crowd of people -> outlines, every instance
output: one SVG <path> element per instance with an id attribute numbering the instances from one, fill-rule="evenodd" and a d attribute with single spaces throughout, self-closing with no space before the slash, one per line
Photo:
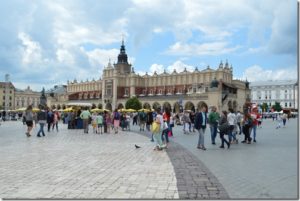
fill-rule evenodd
<path id="1" fill-rule="evenodd" d="M 231 144 L 238 144 L 238 140 L 237 135 L 243 134 L 244 138 L 241 143 L 251 144 L 257 142 L 257 128 L 261 127 L 262 117 L 257 108 L 252 108 L 250 112 L 243 114 L 239 111 L 236 112 L 232 110 L 218 112 L 216 107 L 211 107 L 209 112 L 205 106 L 201 107 L 199 111 L 195 112 L 187 110 L 180 114 L 174 114 L 168 109 L 162 112 L 160 107 L 154 111 L 126 112 L 120 112 L 116 109 L 111 113 L 107 111 L 101 112 L 90 112 L 87 107 L 76 112 L 60 113 L 57 111 L 41 106 L 39 112 L 32 112 L 32 106 L 29 105 L 23 116 L 23 123 L 27 125 L 27 129 L 26 134 L 28 137 L 32 136 L 32 128 L 36 125 L 41 125 L 37 133 L 37 137 L 45 136 L 44 126 L 47 125 L 47 131 L 55 130 L 59 131 L 58 124 L 59 120 L 62 119 L 64 123 L 68 124 L 68 128 L 76 128 L 74 121 L 77 117 L 83 120 L 83 133 L 89 134 L 89 125 L 92 125 L 92 132 L 96 134 L 113 133 L 118 134 L 120 130 L 125 131 L 130 131 L 130 125 L 138 125 L 140 132 L 146 132 L 151 134 L 150 140 L 155 143 L 154 150 L 162 150 L 168 148 L 170 142 L 169 137 L 173 137 L 173 127 L 177 124 L 183 125 L 183 134 L 188 134 L 197 132 L 199 135 L 197 146 L 198 149 L 206 150 L 204 139 L 205 133 L 209 127 L 211 144 L 216 145 L 217 137 L 219 134 L 220 142 L 220 148 L 225 148 L 225 144 L 230 148 Z M 283 113 L 277 117 L 278 124 L 276 129 L 280 128 L 282 124 L 286 126 L 287 114 Z"/>

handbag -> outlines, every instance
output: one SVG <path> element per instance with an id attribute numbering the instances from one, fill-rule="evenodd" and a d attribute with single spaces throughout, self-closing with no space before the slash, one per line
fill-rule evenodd
<path id="1" fill-rule="evenodd" d="M 218 128 L 220 131 L 220 133 L 228 134 L 229 129 L 229 125 L 228 122 L 226 122 L 218 126 Z"/>
<path id="2" fill-rule="evenodd" d="M 159 133 L 160 129 L 160 126 L 155 120 L 152 124 L 151 132 L 154 133 Z"/>

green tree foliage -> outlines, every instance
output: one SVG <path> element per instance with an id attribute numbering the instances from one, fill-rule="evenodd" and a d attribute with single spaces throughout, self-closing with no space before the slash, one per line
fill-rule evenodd
<path id="1" fill-rule="evenodd" d="M 126 103 L 125 106 L 127 109 L 133 109 L 138 110 L 142 108 L 142 104 L 137 97 L 131 97 L 133 98 L 129 98 Z"/>
<path id="2" fill-rule="evenodd" d="M 263 103 L 261 107 L 262 109 L 262 111 L 267 112 L 269 108 L 268 104 L 267 103 Z"/>
<path id="3" fill-rule="evenodd" d="M 273 110 L 278 112 L 282 110 L 282 107 L 281 107 L 279 102 L 275 102 L 275 105 L 272 106 L 272 109 L 275 109 Z"/>

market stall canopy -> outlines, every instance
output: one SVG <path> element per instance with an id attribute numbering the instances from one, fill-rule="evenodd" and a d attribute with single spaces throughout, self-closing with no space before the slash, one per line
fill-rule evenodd
<path id="1" fill-rule="evenodd" d="M 142 109 L 138 110 L 138 112 L 150 112 L 152 110 L 146 109 Z"/>
<path id="2" fill-rule="evenodd" d="M 71 107 L 64 109 L 63 112 L 72 112 L 73 110 L 73 108 Z"/>
<path id="3" fill-rule="evenodd" d="M 103 109 L 95 108 L 90 111 L 92 112 L 106 112 L 104 111 L 109 112 L 111 111 L 107 109 Z"/>

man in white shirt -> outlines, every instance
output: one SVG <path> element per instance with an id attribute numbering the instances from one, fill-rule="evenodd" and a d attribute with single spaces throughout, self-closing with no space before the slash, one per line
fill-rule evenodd
<path id="1" fill-rule="evenodd" d="M 235 116 L 234 112 L 232 108 L 229 109 L 229 114 L 227 116 L 227 120 L 228 122 L 230 127 L 229 128 L 229 143 L 237 143 L 237 141 L 236 137 L 235 132 L 233 132 L 235 127 L 237 123 L 236 114 Z"/>

